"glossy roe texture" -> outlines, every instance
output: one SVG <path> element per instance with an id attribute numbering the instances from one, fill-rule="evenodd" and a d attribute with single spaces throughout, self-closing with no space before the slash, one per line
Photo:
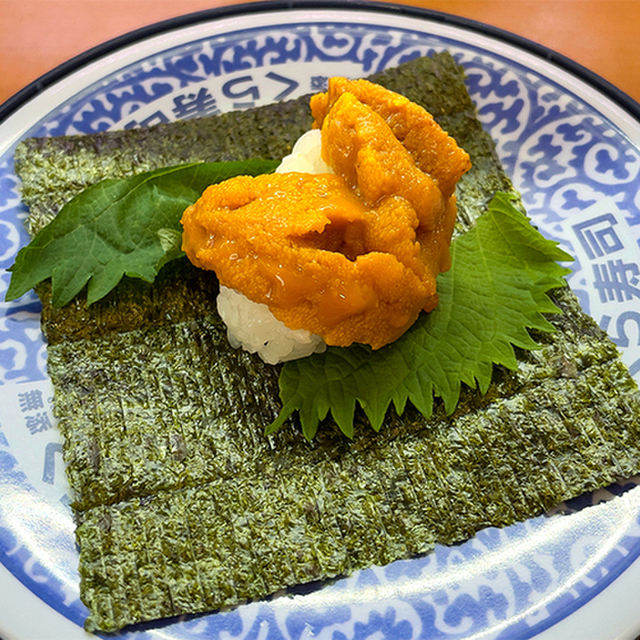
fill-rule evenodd
<path id="1" fill-rule="evenodd" d="M 455 181 L 470 167 L 468 155 L 437 125 L 426 111 L 396 94 L 361 80 L 353 93 L 347 80 L 331 79 L 329 91 L 311 100 L 316 125 L 322 128 L 322 155 L 336 174 L 279 173 L 255 177 L 239 177 L 211 187 L 183 214 L 183 249 L 197 267 L 214 270 L 223 285 L 240 291 L 251 300 L 267 304 L 275 316 L 291 329 L 303 329 L 322 336 L 328 345 L 347 346 L 357 341 L 377 349 L 397 339 L 412 325 L 421 310 L 431 311 L 437 304 L 436 275 L 449 267 L 449 245 L 455 221 Z M 439 153 L 446 168 L 442 168 L 433 158 Z"/>
<path id="2" fill-rule="evenodd" d="M 431 114 L 405 97 L 366 80 L 353 80 L 338 77 L 330 79 L 328 92 L 312 96 L 310 104 L 314 120 L 314 127 L 322 127 L 325 119 L 343 94 L 348 93 L 355 97 L 358 101 L 382 117 L 392 134 L 402 145 L 409 154 L 418 169 L 432 178 L 441 190 L 445 199 L 453 195 L 456 184 L 460 178 L 471 166 L 468 154 L 460 148 L 454 139 L 438 125 Z"/>

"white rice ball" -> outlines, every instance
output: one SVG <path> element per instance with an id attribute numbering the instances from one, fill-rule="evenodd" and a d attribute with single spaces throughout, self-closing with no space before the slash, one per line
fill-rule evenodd
<path id="1" fill-rule="evenodd" d="M 258 353 L 267 364 L 274 364 L 307 356 L 315 352 L 322 352 L 327 348 L 321 337 L 304 330 L 291 330 L 275 317 L 266 304 L 253 302 L 241 293 L 233 289 L 222 286 L 216 301 L 218 312 L 227 326 L 227 334 L 230 344 L 235 348 L 241 347 L 251 353 Z"/>
<path id="2" fill-rule="evenodd" d="M 304 357 L 325 350 L 326 346 L 321 337 L 304 330 L 292 330 L 275 318 L 267 305 L 254 302 L 236 290 L 221 286 L 217 301 L 218 312 L 227 326 L 227 335 L 230 343 L 235 349 L 240 347 L 252 353 L 257 353 L 268 365 Z M 290 172 L 313 173 L 333 173 L 330 167 L 321 159 L 321 136 L 319 128 L 307 132 L 301 136 L 295 144 L 290 155 L 286 156 L 275 171 L 281 173 Z"/>
<path id="3" fill-rule="evenodd" d="M 312 129 L 301 136 L 295 143 L 290 155 L 284 157 L 275 171 L 279 173 L 293 172 L 310 173 L 334 173 L 329 165 L 325 163 L 321 156 L 321 133 L 319 129 Z"/>

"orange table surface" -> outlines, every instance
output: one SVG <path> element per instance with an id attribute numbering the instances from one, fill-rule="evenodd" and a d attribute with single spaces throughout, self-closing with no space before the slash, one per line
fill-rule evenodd
<path id="1" fill-rule="evenodd" d="M 604 78 L 640 103 L 640 0 L 407 0 L 403 3 L 473 19 L 525 37 L 568 57 Z M 60 64 L 94 46 L 138 28 L 183 14 L 233 4 L 235 0 L 0 0 L 0 103 Z"/>

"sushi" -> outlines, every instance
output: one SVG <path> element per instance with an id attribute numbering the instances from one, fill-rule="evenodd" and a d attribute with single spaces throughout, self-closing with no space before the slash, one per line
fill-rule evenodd
<path id="1" fill-rule="evenodd" d="M 343 78 L 330 78 L 328 93 L 315 95 L 311 102 L 321 146 L 313 148 L 306 133 L 291 154 L 273 175 L 239 176 L 211 186 L 182 215 L 183 236 L 182 248 L 195 266 L 215 271 L 222 287 L 236 289 L 253 301 L 268 306 L 274 316 L 292 330 L 320 336 L 325 343 L 345 347 L 357 341 L 377 349 L 396 340 L 414 323 L 421 311 L 432 311 L 437 304 L 436 277 L 450 266 L 449 246 L 456 218 L 455 184 L 470 167 L 469 156 L 434 120 L 426 110 L 400 95 L 365 80 L 350 82 Z M 292 165 L 294 157 L 301 157 L 301 170 Z M 307 167 L 319 167 L 321 171 L 303 171 Z"/>

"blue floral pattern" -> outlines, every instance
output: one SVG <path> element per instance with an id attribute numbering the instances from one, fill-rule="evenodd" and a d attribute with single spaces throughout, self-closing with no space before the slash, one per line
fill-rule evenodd
<path id="1" fill-rule="evenodd" d="M 396 18 L 389 16 L 370 22 L 349 22 L 338 12 L 338 19 L 323 23 L 277 22 L 265 17 L 264 26 L 196 39 L 150 55 L 83 86 L 73 99 L 45 114 L 26 135 L 66 135 L 140 126 L 249 107 L 324 89 L 330 74 L 360 76 L 448 48 L 467 71 L 468 86 L 484 125 L 496 140 L 498 153 L 520 192 L 535 224 L 577 257 L 571 281 L 584 306 L 613 337 L 634 374 L 640 370 L 640 202 L 637 186 L 640 175 L 640 149 L 611 118 L 545 73 L 475 40 L 472 32 L 456 36 L 436 23 L 415 21 L 411 26 L 392 26 Z M 579 508 L 594 496 L 565 505 L 574 515 L 537 518 L 502 530 L 487 529 L 459 547 L 440 547 L 427 556 L 365 571 L 322 588 L 307 587 L 292 594 L 221 613 L 146 626 L 123 633 L 123 637 L 154 638 L 153 627 L 172 638 L 230 638 L 246 640 L 301 640 L 309 635 L 354 640 L 373 636 L 399 640 L 418 638 L 465 638 L 481 632 L 496 638 L 528 638 L 580 608 L 624 570 L 640 555 L 640 497 L 631 482 L 600 492 L 595 499 L 622 494 L 587 514 Z M 0 304 L 0 491 L 0 561 L 49 606 L 80 626 L 86 613 L 78 598 L 72 521 L 53 418 L 47 398 L 46 351 L 39 328 L 39 301 L 30 293 L 17 302 Z M 9 277 L 6 271 L 27 239 L 22 223 L 25 216 L 10 152 L 0 160 L 0 288 L 5 292 Z M 15 504 L 23 505 L 20 528 L 15 526 Z"/>

